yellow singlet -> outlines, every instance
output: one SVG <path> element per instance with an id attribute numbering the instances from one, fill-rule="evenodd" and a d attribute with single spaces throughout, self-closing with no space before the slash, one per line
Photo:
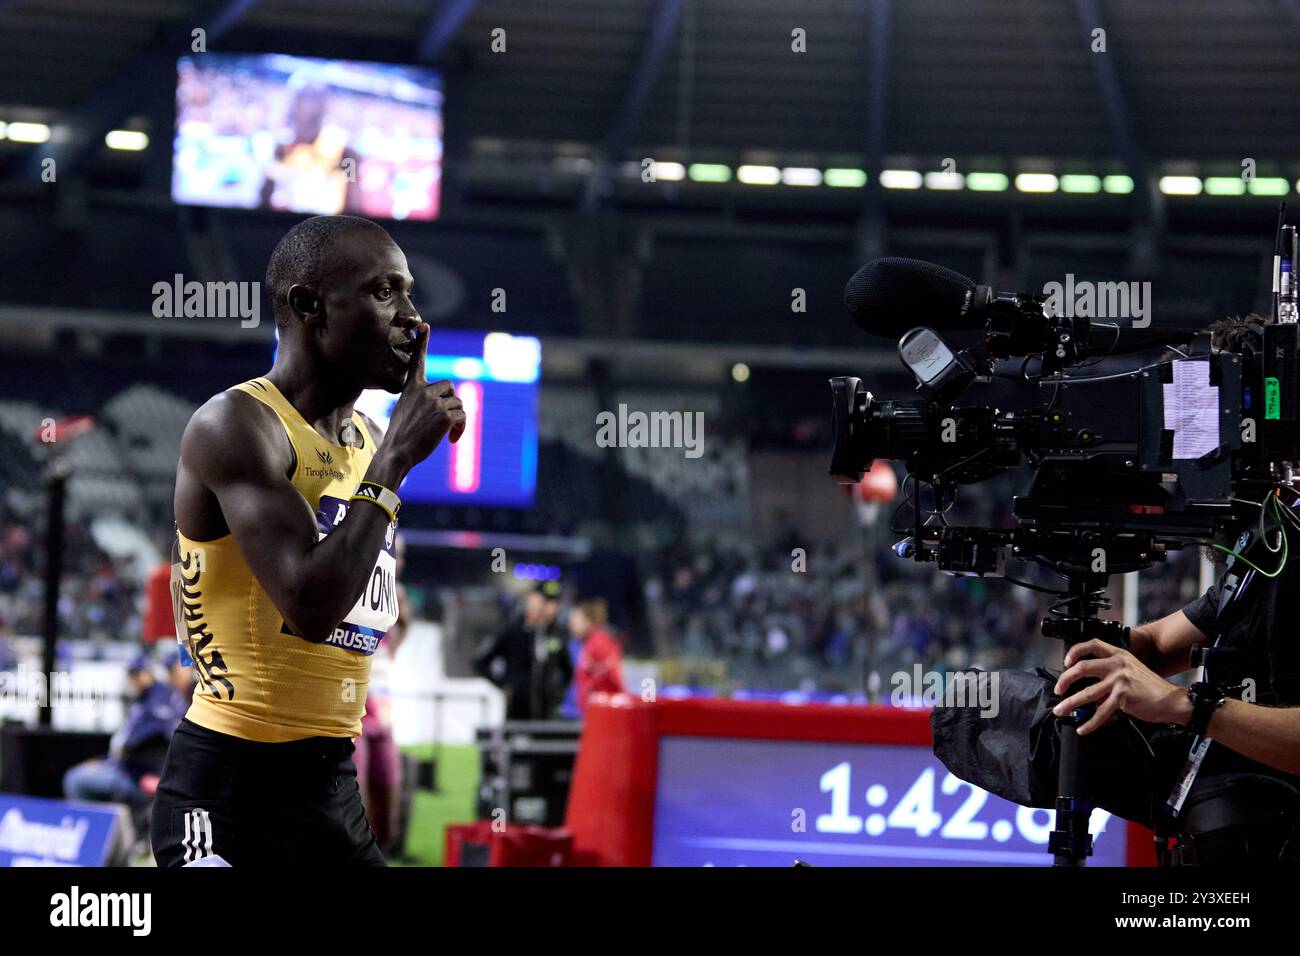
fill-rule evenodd
<path id="1" fill-rule="evenodd" d="M 195 665 L 198 681 L 186 718 L 206 728 L 253 741 L 276 743 L 316 736 L 347 737 L 359 735 L 370 673 L 370 657 L 397 617 L 394 543 L 397 524 L 391 523 L 378 557 L 357 555 L 358 560 L 374 566 L 363 593 L 324 643 L 314 644 L 293 633 L 244 560 L 231 534 L 212 541 L 193 541 L 178 532 L 180 561 L 172 566 L 172 593 L 178 636 Z M 363 440 L 363 448 L 333 444 L 317 433 L 268 379 L 259 378 L 233 387 L 270 406 L 282 423 L 297 459 L 290 481 L 315 511 L 319 536 L 323 538 L 346 516 L 351 496 L 364 475 L 375 452 L 373 437 L 355 411 L 352 419 Z"/>

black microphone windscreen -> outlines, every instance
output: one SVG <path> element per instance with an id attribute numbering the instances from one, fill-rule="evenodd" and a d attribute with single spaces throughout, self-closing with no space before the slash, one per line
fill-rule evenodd
<path id="1" fill-rule="evenodd" d="M 961 328 L 960 315 L 967 293 L 976 286 L 974 281 L 952 270 L 926 261 L 900 257 L 886 257 L 867 263 L 847 282 L 844 302 L 858 324 L 866 333 L 896 338 L 917 325 L 926 325 L 941 330 Z"/>

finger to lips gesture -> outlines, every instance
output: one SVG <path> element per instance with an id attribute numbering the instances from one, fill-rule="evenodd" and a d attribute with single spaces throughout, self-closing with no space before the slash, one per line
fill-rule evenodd
<path id="1" fill-rule="evenodd" d="M 459 439 L 465 428 L 466 418 L 461 400 L 456 396 L 452 382 L 444 380 L 429 383 L 426 368 L 426 359 L 430 328 L 427 323 L 421 323 L 401 396 L 394 411 L 390 428 L 390 437 L 409 444 L 415 461 L 422 461 L 431 454 L 443 437 L 449 435 L 453 443 Z"/>

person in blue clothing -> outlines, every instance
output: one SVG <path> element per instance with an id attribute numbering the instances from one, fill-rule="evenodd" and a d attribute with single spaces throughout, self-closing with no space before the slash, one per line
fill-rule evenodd
<path id="1" fill-rule="evenodd" d="M 189 705 L 193 684 L 192 669 L 181 666 L 178 652 L 173 651 L 167 662 L 169 680 L 161 683 L 155 677 L 150 658 L 143 654 L 134 659 L 128 667 L 128 678 L 134 698 L 122 725 L 110 740 L 110 753 L 106 757 L 85 761 L 69 769 L 63 780 L 64 795 L 69 799 L 126 803 L 133 806 L 146 804 L 150 797 L 139 788 L 142 776 L 160 773 L 172 734 Z"/>

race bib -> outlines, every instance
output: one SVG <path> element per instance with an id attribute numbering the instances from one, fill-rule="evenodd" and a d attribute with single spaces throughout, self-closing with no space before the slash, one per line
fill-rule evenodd
<path id="1" fill-rule="evenodd" d="M 382 547 L 378 554 L 364 588 L 356 602 L 325 643 L 358 653 L 369 655 L 373 654 L 383 636 L 396 622 L 398 615 L 396 584 L 396 522 L 389 522 Z M 330 496 L 322 496 L 317 511 L 318 533 L 322 540 L 341 522 L 348 512 L 349 502 Z"/>

